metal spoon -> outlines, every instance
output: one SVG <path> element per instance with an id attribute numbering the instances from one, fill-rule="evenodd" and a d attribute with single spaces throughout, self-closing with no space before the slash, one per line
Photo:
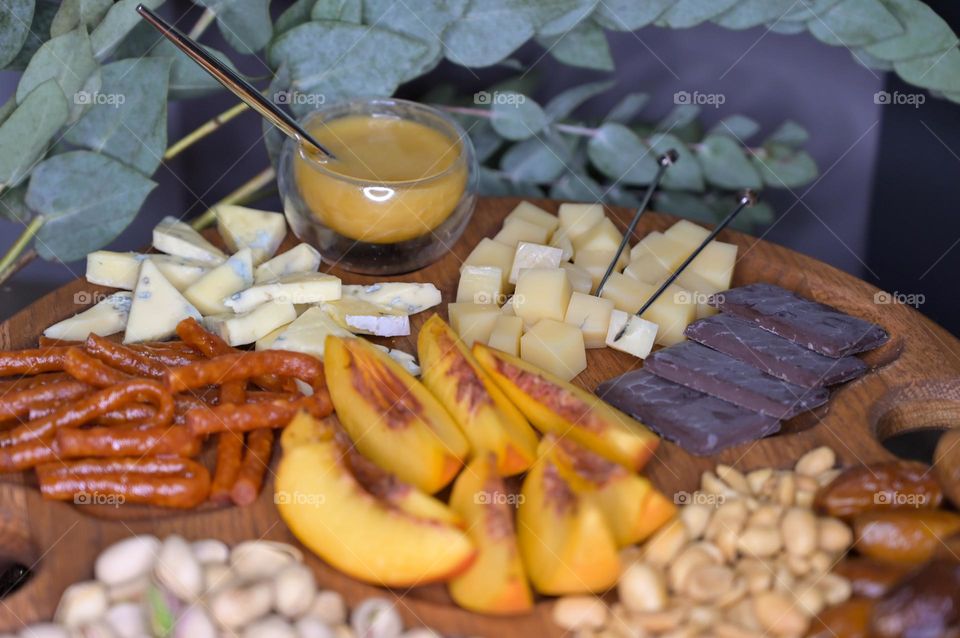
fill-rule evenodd
<path id="1" fill-rule="evenodd" d="M 145 20 L 225 87 L 280 130 L 306 148 L 308 152 L 318 153 L 330 159 L 335 159 L 334 155 L 326 148 L 319 143 L 288 114 L 269 100 L 250 84 L 227 66 L 206 52 L 199 44 L 145 6 L 138 4 L 136 10 Z"/>

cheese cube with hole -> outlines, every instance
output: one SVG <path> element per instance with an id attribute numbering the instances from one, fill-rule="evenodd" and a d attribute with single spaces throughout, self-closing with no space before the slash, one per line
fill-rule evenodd
<path id="1" fill-rule="evenodd" d="M 506 245 L 489 238 L 483 238 L 468 256 L 461 267 L 461 271 L 468 266 L 484 266 L 501 268 L 502 277 L 502 287 L 504 291 L 508 291 L 508 279 L 511 271 L 515 247 Z"/>
<path id="2" fill-rule="evenodd" d="M 350 297 L 322 303 L 320 307 L 325 312 L 341 327 L 353 333 L 386 337 L 399 336 L 405 336 L 410 334 L 410 325 L 409 316 L 360 299 Z"/>
<path id="3" fill-rule="evenodd" d="M 685 341 L 684 330 L 696 318 L 696 304 L 690 303 L 690 294 L 674 283 L 665 290 L 642 316 L 642 317 L 659 325 L 657 344 L 667 346 Z"/>
<path id="4" fill-rule="evenodd" d="M 669 276 L 672 272 L 665 267 L 658 259 L 651 254 L 644 254 L 631 261 L 624 270 L 623 274 L 634 279 L 650 284 L 654 284 L 663 280 Z"/>
<path id="5" fill-rule="evenodd" d="M 87 255 L 86 279 L 92 283 L 131 291 L 136 285 L 140 268 L 147 255 L 131 252 L 96 251 Z M 150 258 L 171 284 L 179 290 L 183 290 L 209 271 L 212 264 L 164 254 L 152 254 Z"/>
<path id="6" fill-rule="evenodd" d="M 433 283 L 398 282 L 383 282 L 369 285 L 347 285 L 342 287 L 342 295 L 363 300 L 406 315 L 413 315 L 424 311 L 441 303 L 441 293 Z"/>
<path id="7" fill-rule="evenodd" d="M 316 249 L 305 243 L 301 243 L 287 251 L 268 260 L 256 267 L 254 275 L 254 283 L 260 283 L 296 273 L 311 272 L 318 271 L 321 260 L 321 255 Z"/>
<path id="8" fill-rule="evenodd" d="M 560 229 L 573 241 L 603 219 L 605 218 L 605 213 L 601 204 L 574 203 L 565 203 L 560 205 L 558 212 L 558 217 L 560 224 Z"/>
<path id="9" fill-rule="evenodd" d="M 613 253 L 604 251 L 582 251 L 575 254 L 574 260 L 574 264 L 588 273 L 591 277 L 591 290 L 595 290 L 603 277 L 613 257 Z M 622 253 L 613 272 L 617 272 L 623 269 L 627 263 L 627 257 Z"/>
<path id="10" fill-rule="evenodd" d="M 476 304 L 468 302 L 458 302 L 448 304 L 448 310 L 449 324 L 469 349 L 476 341 L 486 343 L 491 335 L 497 318 L 501 315 L 500 308 L 495 304 Z"/>
<path id="11" fill-rule="evenodd" d="M 504 223 L 499 232 L 494 236 L 494 240 L 513 248 L 521 241 L 525 241 L 540 244 L 546 244 L 550 233 L 547 229 L 540 225 L 523 219 L 514 219 Z"/>
<path id="12" fill-rule="evenodd" d="M 456 299 L 457 302 L 468 302 L 482 304 L 501 303 L 503 294 L 502 284 L 503 278 L 500 268 L 488 266 L 464 266 L 461 270 Z"/>
<path id="13" fill-rule="evenodd" d="M 525 269 L 520 275 L 512 301 L 516 315 L 522 319 L 526 325 L 532 325 L 543 319 L 562 321 L 572 293 L 572 289 L 565 270 L 561 269 L 538 269 Z"/>
<path id="14" fill-rule="evenodd" d="M 247 312 L 237 313 L 227 313 L 205 317 L 203 321 L 205 327 L 222 338 L 231 346 L 239 346 L 253 343 L 280 327 L 293 322 L 297 317 L 293 304 L 285 301 L 268 301 Z"/>
<path id="15" fill-rule="evenodd" d="M 226 255 L 218 248 L 211 243 L 189 225 L 168 215 L 153 230 L 153 247 L 160 252 L 189 259 L 217 264 L 221 263 L 226 260 Z"/>
<path id="16" fill-rule="evenodd" d="M 559 268 L 563 253 L 562 249 L 521 241 L 517 246 L 513 261 L 509 282 L 513 284 L 517 283 L 519 272 L 524 269 L 537 268 Z"/>
<path id="17" fill-rule="evenodd" d="M 520 341 L 523 330 L 523 321 L 520 317 L 503 315 L 501 314 L 494 322 L 493 329 L 487 342 L 489 346 L 508 353 L 515 356 L 519 356 L 520 348 Z"/>
<path id="18" fill-rule="evenodd" d="M 705 246 L 702 252 L 691 262 L 688 269 L 698 274 L 721 290 L 726 290 L 730 288 L 737 257 L 738 247 L 734 244 L 714 240 Z"/>
<path id="19" fill-rule="evenodd" d="M 630 313 L 635 313 L 655 290 L 654 286 L 619 273 L 612 273 L 601 292 L 600 297 L 611 300 L 617 309 Z"/>
<path id="20" fill-rule="evenodd" d="M 608 253 L 612 256 L 619 247 L 623 237 L 621 233 L 612 220 L 604 218 L 574 239 L 572 239 L 575 254 L 584 251 L 602 251 Z"/>
<path id="21" fill-rule="evenodd" d="M 571 297 L 565 314 L 564 321 L 579 328 L 583 335 L 585 348 L 600 348 L 604 347 L 611 314 L 614 309 L 614 304 L 611 300 L 596 297 L 578 292 L 574 292 Z"/>
<path id="22" fill-rule="evenodd" d="M 177 324 L 182 320 L 189 317 L 201 321 L 201 314 L 163 275 L 150 258 L 142 262 L 137 284 L 134 291 L 123 342 L 128 343 L 163 340 L 170 338 L 175 334 Z"/>
<path id="23" fill-rule="evenodd" d="M 330 316 L 319 307 L 314 306 L 310 308 L 290 323 L 269 334 L 257 341 L 257 350 L 264 349 L 284 350 L 309 354 L 323 360 L 326 336 L 331 335 L 339 337 L 353 337 L 352 333 L 338 325 Z"/>
<path id="24" fill-rule="evenodd" d="M 698 319 L 710 316 L 717 313 L 717 309 L 712 307 L 708 304 L 708 300 L 711 295 L 721 292 L 721 289 L 695 272 L 687 268 L 677 277 L 676 282 L 679 286 L 688 291 L 692 297 L 696 307 L 696 316 Z"/>
<path id="25" fill-rule="evenodd" d="M 230 312 L 230 308 L 223 303 L 234 294 L 249 287 L 253 282 L 253 272 L 252 251 L 248 248 L 244 248 L 228 258 L 225 262 L 217 266 L 187 288 L 184 292 L 184 296 L 204 315 L 210 315 Z"/>
<path id="26" fill-rule="evenodd" d="M 44 330 L 44 336 L 55 339 L 74 341 L 84 341 L 91 334 L 102 336 L 107 336 L 124 331 L 126 327 L 132 300 L 132 293 L 128 291 L 122 291 L 111 294 L 90 308 L 50 326 Z"/>
<path id="27" fill-rule="evenodd" d="M 549 241 L 550 246 L 561 249 L 561 262 L 569 262 L 574 256 L 574 250 L 572 242 L 564 231 L 556 231 Z"/>
<path id="28" fill-rule="evenodd" d="M 583 334 L 577 327 L 561 321 L 542 319 L 521 337 L 521 358 L 526 361 L 566 381 L 571 380 L 586 368 L 586 355 Z"/>
<path id="29" fill-rule="evenodd" d="M 529 202 L 525 201 L 517 205 L 504 219 L 504 224 L 514 219 L 520 219 L 544 227 L 551 236 L 559 225 L 559 221 L 556 215 L 552 214 Z"/>
<path id="30" fill-rule="evenodd" d="M 235 205 L 217 205 L 213 209 L 217 219 L 218 230 L 228 248 L 235 252 L 249 247 L 255 265 L 261 264 L 275 254 L 286 234 L 286 221 L 284 215 L 280 213 L 264 211 Z"/>
<path id="31" fill-rule="evenodd" d="M 663 232 L 667 237 L 687 247 L 691 251 L 700 245 L 709 235 L 711 231 L 688 220 L 680 220 Z"/>
<path id="32" fill-rule="evenodd" d="M 590 272 L 581 267 L 574 264 L 565 262 L 561 264 L 561 268 L 566 271 L 573 291 L 589 294 L 593 287 L 594 283 Z"/>
<path id="33" fill-rule="evenodd" d="M 607 346 L 627 353 L 644 360 L 650 353 L 655 343 L 658 327 L 655 323 L 619 310 L 613 310 L 610 323 L 605 342 Z M 626 324 L 626 329 L 620 339 L 615 338 Z"/>
<path id="34" fill-rule="evenodd" d="M 644 255 L 652 255 L 666 269 L 672 272 L 686 259 L 691 252 L 690 248 L 657 231 L 650 233 L 634 246 L 630 254 L 631 261 L 639 258 Z"/>
<path id="35" fill-rule="evenodd" d="M 262 304 L 272 300 L 287 302 L 293 304 L 310 304 L 341 299 L 341 280 L 334 276 L 321 273 L 295 273 L 274 280 L 255 285 L 234 294 L 224 301 L 224 304 L 235 312 L 247 312 Z"/>

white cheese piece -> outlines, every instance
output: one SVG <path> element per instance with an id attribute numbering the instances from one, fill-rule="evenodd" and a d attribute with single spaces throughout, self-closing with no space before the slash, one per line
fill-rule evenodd
<path id="1" fill-rule="evenodd" d="M 590 272 L 583 267 L 570 263 L 561 263 L 561 268 L 567 272 L 568 278 L 574 291 L 589 294 L 594 286 L 593 278 Z"/>
<path id="2" fill-rule="evenodd" d="M 517 245 L 508 281 L 513 284 L 517 283 L 520 270 L 534 268 L 559 268 L 564 251 L 560 248 L 521 241 Z"/>
<path id="3" fill-rule="evenodd" d="M 306 311 L 295 320 L 277 333 L 269 343 L 262 346 L 258 340 L 257 349 L 269 349 L 299 352 L 311 355 L 323 360 L 326 336 L 330 335 L 341 337 L 351 337 L 352 333 L 339 326 L 333 319 L 318 307 L 312 307 Z M 264 337 L 263 341 L 270 337 Z"/>
<path id="4" fill-rule="evenodd" d="M 572 242 L 566 232 L 561 230 L 555 233 L 551 239 L 549 245 L 556 248 L 560 248 L 562 252 L 562 256 L 561 261 L 564 262 L 570 261 L 574 255 L 574 250 Z"/>
<path id="5" fill-rule="evenodd" d="M 335 276 L 319 273 L 296 273 L 258 284 L 234 294 L 223 303 L 235 312 L 246 312 L 270 300 L 284 301 L 294 304 L 310 304 L 341 299 L 341 280 Z"/>
<path id="6" fill-rule="evenodd" d="M 214 264 L 170 255 L 155 254 L 151 255 L 144 255 L 144 259 L 148 256 L 160 271 L 175 288 L 182 291 L 209 272 Z"/>
<path id="7" fill-rule="evenodd" d="M 408 315 L 416 314 L 441 303 L 441 293 L 434 284 L 428 283 L 398 282 L 386 282 L 369 285 L 343 285 L 343 296 L 356 298 L 401 312 Z"/>
<path id="8" fill-rule="evenodd" d="M 290 323 L 297 319 L 296 312 L 292 303 L 281 301 L 269 301 L 256 307 L 251 311 L 237 314 L 227 313 L 205 317 L 204 322 L 205 327 L 221 337 L 231 346 L 238 346 L 253 343 L 280 327 Z"/>
<path id="9" fill-rule="evenodd" d="M 223 302 L 234 294 L 252 285 L 253 281 L 253 274 L 252 251 L 248 248 L 244 248 L 230 257 L 223 263 L 217 266 L 190 286 L 184 292 L 184 296 L 205 315 L 212 315 L 230 312 L 230 308 Z"/>
<path id="10" fill-rule="evenodd" d="M 410 374 L 415 377 L 419 377 L 422 371 L 414 356 L 401 350 L 388 348 L 379 344 L 372 344 L 377 348 L 386 352 L 389 357 L 399 364 Z"/>
<path id="11" fill-rule="evenodd" d="M 363 300 L 352 298 L 343 298 L 338 300 L 321 304 L 321 309 L 325 312 L 341 327 L 357 334 L 364 334 L 387 337 L 396 336 L 405 336 L 410 334 L 410 324 L 408 315 L 398 313 Z"/>
<path id="12" fill-rule="evenodd" d="M 503 279 L 500 267 L 466 265 L 461 268 L 456 300 L 460 302 L 469 302 L 481 304 L 501 303 L 503 294 Z"/>
<path id="13" fill-rule="evenodd" d="M 130 252 L 95 251 L 87 256 L 86 279 L 92 283 L 131 291 L 136 285 L 139 272 L 143 260 L 149 257 L 172 285 L 181 291 L 209 271 L 209 263 L 168 255 L 159 254 L 147 255 Z"/>
<path id="14" fill-rule="evenodd" d="M 658 329 L 657 324 L 620 310 L 612 310 L 609 327 L 605 341 L 607 346 L 633 355 L 641 359 L 645 359 L 651 351 L 655 341 Z M 626 324 L 626 330 L 619 340 L 615 340 L 616 335 Z"/>
<path id="15" fill-rule="evenodd" d="M 208 241 L 189 225 L 168 215 L 153 229 L 153 245 L 155 249 L 168 254 L 195 260 L 218 264 L 226 259 L 226 255 L 218 248 Z"/>
<path id="16" fill-rule="evenodd" d="M 90 308 L 71 317 L 61 321 L 49 327 L 44 331 L 44 335 L 49 338 L 76 341 L 84 341 L 91 333 L 100 336 L 107 336 L 123 331 L 126 327 L 132 300 L 132 293 L 128 291 L 121 291 L 110 295 Z"/>
<path id="17" fill-rule="evenodd" d="M 575 243 L 576 239 L 594 225 L 601 221 L 606 216 L 603 207 L 599 204 L 575 203 L 565 203 L 560 205 L 558 212 L 558 217 L 560 224 L 560 229 Z"/>
<path id="18" fill-rule="evenodd" d="M 321 262 L 321 254 L 309 244 L 301 243 L 287 251 L 278 255 L 256 267 L 254 278 L 255 283 L 260 283 L 296 273 L 317 271 Z"/>
<path id="19" fill-rule="evenodd" d="M 154 262 L 148 258 L 142 263 L 137 284 L 134 292 L 123 342 L 128 343 L 168 339 L 175 334 L 177 324 L 188 316 L 200 321 L 201 314 L 163 275 Z"/>
<path id="20" fill-rule="evenodd" d="M 254 265 L 260 264 L 274 255 L 286 235 L 286 222 L 283 214 L 258 210 L 234 205 L 220 205 L 213 208 L 218 224 L 218 231 L 228 247 L 235 252 L 245 248 L 251 248 Z"/>

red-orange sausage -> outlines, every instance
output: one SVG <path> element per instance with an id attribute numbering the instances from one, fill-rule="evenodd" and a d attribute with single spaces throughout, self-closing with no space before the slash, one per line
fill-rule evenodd
<path id="1" fill-rule="evenodd" d="M 23 377 L 0 381 L 0 394 L 20 391 L 64 381 L 72 380 L 71 376 L 63 372 L 49 372 L 27 377 Z"/>
<path id="2" fill-rule="evenodd" d="M 33 375 L 43 372 L 62 371 L 64 357 L 68 347 L 50 347 L 45 348 L 31 349 L 16 351 L 0 352 L 0 377 L 15 375 Z"/>
<path id="3" fill-rule="evenodd" d="M 166 375 L 167 383 L 173 393 L 180 392 L 209 385 L 225 384 L 231 381 L 246 380 L 269 372 L 278 376 L 298 378 L 309 383 L 317 393 L 326 391 L 322 362 L 309 355 L 295 352 L 269 351 L 245 352 L 223 355 L 186 366 L 169 370 Z"/>
<path id="4" fill-rule="evenodd" d="M 191 478 L 204 473 L 208 474 L 205 467 L 196 461 L 180 457 L 147 456 L 136 458 L 125 457 L 80 459 L 59 463 L 44 464 L 36 468 L 38 478 L 45 478 L 71 476 L 81 476 L 130 473 L 164 477 L 171 476 L 185 476 Z"/>
<path id="5" fill-rule="evenodd" d="M 48 436 L 44 438 L 31 440 L 0 448 L 0 472 L 11 472 L 22 471 L 44 463 L 51 463 L 59 458 L 52 436 Z"/>
<path id="6" fill-rule="evenodd" d="M 130 375 L 105 363 L 99 359 L 78 348 L 70 348 L 64 358 L 64 370 L 77 379 L 98 387 L 105 387 L 121 383 L 130 379 Z"/>
<path id="7" fill-rule="evenodd" d="M 10 393 L 0 398 L 0 421 L 29 415 L 33 409 L 51 404 L 56 402 L 74 400 L 86 395 L 93 390 L 91 386 L 80 381 L 62 381 L 57 383 L 42 385 L 28 389 Z"/>
<path id="8" fill-rule="evenodd" d="M 85 348 L 88 353 L 115 368 L 132 375 L 161 379 L 165 376 L 167 367 L 154 361 L 130 348 L 121 344 L 115 343 L 104 338 L 91 334 L 85 342 Z"/>
<path id="9" fill-rule="evenodd" d="M 178 335 L 183 341 L 209 358 L 241 352 L 228 344 L 218 335 L 210 332 L 204 328 L 194 318 L 187 318 L 178 323 L 176 330 Z M 266 389 L 280 391 L 287 389 L 287 384 L 283 380 L 272 374 L 257 375 L 253 380 L 256 384 Z"/>
<path id="10" fill-rule="evenodd" d="M 231 491 L 231 497 L 234 503 L 240 506 L 246 506 L 255 502 L 262 486 L 265 474 L 269 464 L 274 442 L 274 431 L 269 429 L 259 429 L 250 432 L 247 436 L 247 448 L 236 480 Z"/>
<path id="11" fill-rule="evenodd" d="M 231 432 L 223 432 L 218 435 L 217 446 L 216 464 L 212 479 L 210 499 L 218 503 L 227 503 L 230 499 L 230 494 L 240 469 L 243 451 L 243 434 Z M 246 383 L 242 381 L 234 381 L 221 386 L 219 402 L 221 405 L 232 404 L 244 404 L 246 397 Z"/>
<path id="12" fill-rule="evenodd" d="M 60 458 L 101 457 L 151 455 L 169 455 L 192 457 L 200 453 L 201 441 L 183 426 L 175 426 L 155 427 L 140 429 L 123 429 L 100 427 L 85 429 L 65 428 L 58 431 L 55 437 L 55 448 Z"/>
<path id="13" fill-rule="evenodd" d="M 330 414 L 333 408 L 327 395 L 315 395 L 294 401 L 280 401 L 239 406 L 230 404 L 211 408 L 202 408 L 189 411 L 186 416 L 187 425 L 195 435 L 204 435 L 223 431 L 244 432 L 264 428 L 283 428 L 301 408 L 316 418 L 322 418 Z"/>

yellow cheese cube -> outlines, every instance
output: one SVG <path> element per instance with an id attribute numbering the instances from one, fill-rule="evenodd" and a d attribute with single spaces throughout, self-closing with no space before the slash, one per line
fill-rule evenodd
<path id="1" fill-rule="evenodd" d="M 577 237 L 572 239 L 575 254 L 582 251 L 604 251 L 612 254 L 618 249 L 623 237 L 621 233 L 612 220 L 604 218 Z"/>
<path id="2" fill-rule="evenodd" d="M 664 232 L 667 237 L 687 247 L 691 251 L 700 245 L 709 235 L 711 231 L 688 220 L 680 220 Z"/>
<path id="3" fill-rule="evenodd" d="M 613 256 L 613 252 L 601 251 L 580 251 L 575 254 L 574 260 L 574 264 L 588 272 L 592 280 L 592 289 L 596 288 L 606 271 Z M 614 271 L 618 272 L 628 263 L 628 259 L 625 254 L 621 254 Z"/>
<path id="4" fill-rule="evenodd" d="M 498 233 L 494 236 L 494 240 L 507 245 L 514 249 L 520 241 L 525 241 L 540 244 L 546 244 L 550 233 L 547 229 L 540 225 L 523 219 L 516 218 L 505 222 Z"/>
<path id="5" fill-rule="evenodd" d="M 659 232 L 655 231 L 650 233 L 631 249 L 630 259 L 634 260 L 644 255 L 652 255 L 668 270 L 672 272 L 691 253 L 691 249 Z"/>
<path id="6" fill-rule="evenodd" d="M 559 219 L 554 215 L 529 202 L 525 201 L 517 205 L 504 219 L 504 224 L 514 219 L 519 219 L 536 224 L 543 227 L 552 235 L 559 225 Z"/>
<path id="7" fill-rule="evenodd" d="M 498 267 L 484 266 L 464 266 L 461 271 L 456 300 L 458 302 L 471 302 L 477 304 L 501 303 L 503 291 L 502 271 Z"/>
<path id="8" fill-rule="evenodd" d="M 574 256 L 574 249 L 571 241 L 566 232 L 561 230 L 554 233 L 550 240 L 549 245 L 561 249 L 562 253 L 561 262 L 567 262 Z"/>
<path id="9" fill-rule="evenodd" d="M 561 230 L 565 232 L 570 239 L 574 240 L 605 217 L 604 209 L 601 204 L 571 203 L 560 204 L 558 215 Z"/>
<path id="10" fill-rule="evenodd" d="M 563 322 L 549 319 L 543 319 L 535 324 L 521 339 L 521 358 L 530 363 L 567 381 L 572 379 L 585 369 L 587 365 L 583 334 L 577 327 Z"/>
<path id="11" fill-rule="evenodd" d="M 693 302 L 696 306 L 696 315 L 698 319 L 711 316 L 718 311 L 707 303 L 710 296 L 721 291 L 720 289 L 697 273 L 693 271 L 688 267 L 680 274 L 676 280 L 677 284 L 690 293 Z"/>
<path id="12" fill-rule="evenodd" d="M 506 352 L 511 355 L 518 356 L 520 351 L 520 344 L 523 328 L 523 321 L 520 317 L 502 315 L 497 317 L 494 323 L 493 329 L 487 342 L 490 347 Z"/>
<path id="13" fill-rule="evenodd" d="M 661 345 L 672 345 L 685 340 L 684 329 L 696 318 L 696 304 L 689 303 L 690 293 L 674 284 L 665 290 L 642 316 L 644 318 L 655 323 L 659 326 L 656 342 Z"/>
<path id="14" fill-rule="evenodd" d="M 470 348 L 475 341 L 486 343 L 493 329 L 496 318 L 501 315 L 499 306 L 492 304 L 477 304 L 466 302 L 448 303 L 448 312 L 449 322 L 454 331 L 458 334 L 463 342 Z"/>
<path id="15" fill-rule="evenodd" d="M 658 260 L 651 254 L 644 254 L 630 262 L 624 270 L 622 274 L 646 283 L 653 284 L 662 281 L 672 273 Z"/>
<path id="16" fill-rule="evenodd" d="M 604 348 L 611 314 L 614 309 L 614 303 L 608 299 L 604 299 L 574 291 L 570 299 L 564 319 L 565 323 L 577 326 L 583 334 L 585 348 Z"/>
<path id="17" fill-rule="evenodd" d="M 538 269 L 525 269 L 520 275 L 512 301 L 516 315 L 529 325 L 535 324 L 542 319 L 550 319 L 562 321 L 572 293 L 572 289 L 565 270 L 561 269 Z"/>
<path id="18" fill-rule="evenodd" d="M 512 268 L 508 282 L 516 284 L 519 273 L 522 269 L 537 268 L 558 268 L 562 260 L 562 249 L 528 242 L 520 241 L 517 246 L 513 261 Z"/>
<path id="19" fill-rule="evenodd" d="M 468 266 L 484 266 L 500 268 L 502 277 L 502 288 L 506 291 L 508 284 L 508 278 L 511 271 L 515 247 L 500 243 L 488 238 L 484 238 L 476 246 L 466 259 L 461 267 L 461 271 Z"/>
<path id="20" fill-rule="evenodd" d="M 560 267 L 566 271 L 572 287 L 573 291 L 589 294 L 593 287 L 594 283 L 591 273 L 581 267 L 574 264 L 564 262 Z"/>
<path id="21" fill-rule="evenodd" d="M 512 301 L 512 296 L 506 300 L 506 301 L 501 308 L 501 314 L 505 316 L 516 316 L 516 315 Z"/>
<path id="22" fill-rule="evenodd" d="M 605 342 L 607 346 L 633 355 L 644 360 L 649 355 L 655 342 L 658 329 L 657 324 L 631 314 L 618 310 L 613 310 Z M 619 339 L 615 339 L 625 325 L 627 327 Z"/>
<path id="23" fill-rule="evenodd" d="M 631 314 L 636 312 L 655 290 L 654 286 L 619 273 L 612 273 L 601 292 L 602 298 L 611 300 L 616 308 Z"/>
<path id="24" fill-rule="evenodd" d="M 734 244 L 713 240 L 704 249 L 691 263 L 688 269 L 700 275 L 705 279 L 713 284 L 720 290 L 726 290 L 730 288 L 737 257 L 738 247 Z"/>

